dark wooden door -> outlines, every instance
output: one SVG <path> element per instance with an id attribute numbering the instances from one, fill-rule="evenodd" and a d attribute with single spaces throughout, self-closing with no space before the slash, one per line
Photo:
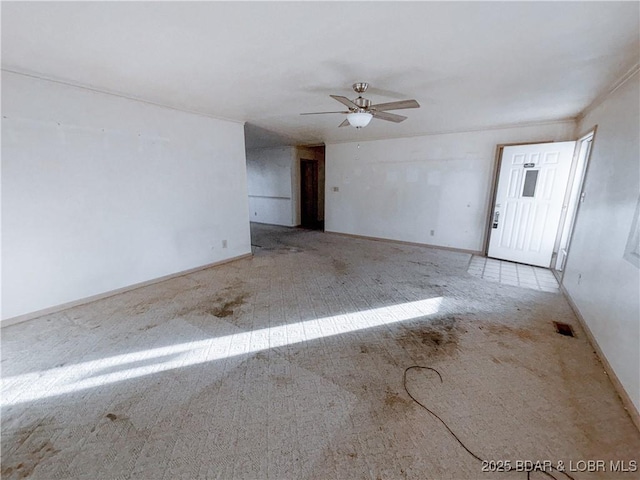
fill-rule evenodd
<path id="1" fill-rule="evenodd" d="M 318 228 L 318 163 L 315 161 L 305 160 L 301 160 L 301 226 L 308 228 Z"/>

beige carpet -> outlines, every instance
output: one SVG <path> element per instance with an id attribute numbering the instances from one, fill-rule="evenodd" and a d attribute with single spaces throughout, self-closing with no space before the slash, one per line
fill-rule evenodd
<path id="1" fill-rule="evenodd" d="M 473 452 L 487 460 L 568 462 L 606 460 L 606 472 L 572 472 L 573 479 L 638 478 L 638 473 L 611 473 L 608 461 L 639 461 L 640 437 L 562 294 L 497 283 L 468 274 L 470 255 L 293 229 L 253 225 L 254 257 L 200 272 L 2 329 L 2 478 L 67 479 L 506 479 L 527 479 L 526 472 L 482 472 L 482 463 L 468 454 L 436 419 L 410 399 L 403 387 L 404 368 L 417 364 L 436 368 L 444 381 L 432 370 L 410 370 L 406 382 L 413 396 L 440 416 Z M 572 324 L 576 338 L 561 336 L 554 331 L 553 320 Z M 551 478 L 534 472 L 532 479 Z"/>

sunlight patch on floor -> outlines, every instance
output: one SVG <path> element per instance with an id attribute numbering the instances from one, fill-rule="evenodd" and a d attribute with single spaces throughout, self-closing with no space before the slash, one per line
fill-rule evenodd
<path id="1" fill-rule="evenodd" d="M 124 354 L 47 370 L 9 377 L 2 379 L 2 407 L 70 393 L 171 370 L 289 345 L 415 319 L 437 313 L 440 308 L 442 296 L 428 299 L 316 319 L 202 340 Z M 103 370 L 119 366 L 123 369 L 114 372 L 99 374 Z M 150 365 L 131 366 L 151 361 Z"/>

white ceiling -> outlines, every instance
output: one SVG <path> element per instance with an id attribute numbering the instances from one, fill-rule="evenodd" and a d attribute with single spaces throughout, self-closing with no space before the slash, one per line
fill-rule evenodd
<path id="1" fill-rule="evenodd" d="M 252 124 L 258 142 L 320 143 L 478 129 L 515 124 L 573 118 L 639 61 L 639 2 L 469 2 L 285 2 L 2 2 L 2 65 L 4 69 L 35 74 L 179 108 Z M 299 116 L 301 112 L 343 110 L 328 94 L 356 97 L 350 84 L 363 80 L 373 85 L 366 96 L 376 103 L 415 97 L 423 108 L 396 112 L 410 117 L 400 124 L 374 120 L 366 129 L 337 128 L 343 115 Z"/>

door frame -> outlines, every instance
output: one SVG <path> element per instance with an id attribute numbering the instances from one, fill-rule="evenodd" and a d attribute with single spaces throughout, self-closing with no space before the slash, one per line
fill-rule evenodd
<path id="1" fill-rule="evenodd" d="M 593 148 L 596 138 L 598 125 L 596 124 L 585 132 L 579 135 L 576 141 L 577 148 L 574 157 L 574 163 L 577 163 L 577 156 L 579 153 L 579 143 L 587 137 L 591 135 L 591 148 L 585 160 L 584 172 L 580 183 L 579 192 L 579 199 L 576 204 L 575 213 L 573 217 L 570 234 L 568 240 L 566 250 L 567 251 L 563 270 L 559 271 L 555 269 L 555 265 L 552 261 L 551 271 L 562 286 L 567 264 L 569 259 L 574 235 L 575 227 L 578 221 L 585 193 L 585 186 L 591 163 L 591 157 L 593 153 Z M 565 225 L 561 225 L 559 229 L 558 235 L 561 235 Z M 556 261 L 558 252 L 554 252 Z M 574 170 L 573 175 L 577 173 Z"/>
<path id="2" fill-rule="evenodd" d="M 532 145 L 554 143 L 558 143 L 553 140 L 546 140 L 548 141 L 527 142 L 525 143 L 521 142 L 497 144 L 496 149 L 492 179 L 490 190 L 490 200 L 486 218 L 486 228 L 482 251 L 484 256 L 487 257 L 492 227 L 493 212 L 495 208 L 499 175 L 502 162 L 502 158 L 504 147 L 527 145 Z"/>

